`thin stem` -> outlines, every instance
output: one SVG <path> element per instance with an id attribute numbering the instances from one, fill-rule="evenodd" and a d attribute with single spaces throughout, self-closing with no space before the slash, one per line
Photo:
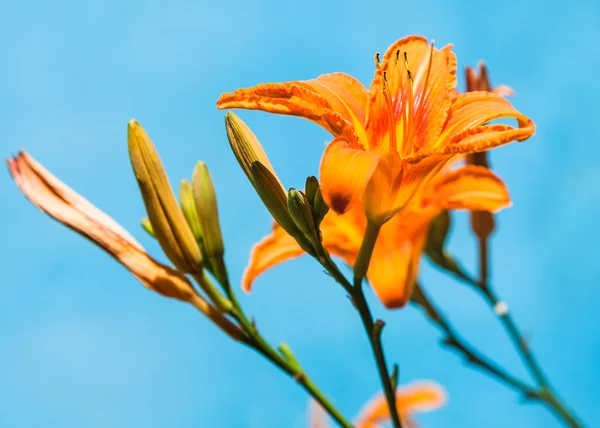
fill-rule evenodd
<path id="1" fill-rule="evenodd" d="M 523 394 L 524 398 L 529 399 L 537 398 L 538 393 L 536 389 L 510 374 L 463 339 L 423 290 L 420 284 L 417 284 L 413 293 L 412 302 L 423 310 L 431 321 L 437 326 L 444 336 L 443 340 L 443 344 L 454 349 L 458 353 L 462 354 L 466 362 L 518 392 Z"/>
<path id="2" fill-rule="evenodd" d="M 384 323 L 380 320 L 374 321 L 362 289 L 362 279 L 357 278 L 354 285 L 353 300 L 359 313 L 365 330 L 369 338 L 372 350 L 375 358 L 380 379 L 388 405 L 392 422 L 395 428 L 401 428 L 402 424 L 397 410 L 395 396 L 390 377 L 381 341 L 381 333 Z"/>
<path id="3" fill-rule="evenodd" d="M 380 320 L 374 321 L 363 291 L 362 284 L 367 272 L 371 257 L 379 232 L 381 226 L 373 224 L 369 221 L 366 229 L 364 238 L 355 263 L 353 268 L 354 272 L 354 281 L 351 295 L 354 303 L 359 313 L 365 330 L 368 336 L 375 359 L 379 374 L 380 379 L 384 392 L 390 413 L 390 418 L 395 428 L 402 428 L 401 420 L 396 405 L 395 393 L 392 384 L 381 342 L 381 333 L 384 323 Z"/>
<path id="4" fill-rule="evenodd" d="M 498 316 L 499 319 L 522 359 L 527 369 L 536 382 L 538 388 L 536 396 L 560 418 L 572 428 L 580 428 L 582 425 L 573 414 L 558 398 L 555 391 L 549 385 L 547 378 L 529 346 L 527 341 L 521 332 L 504 303 L 494 292 L 488 280 L 489 262 L 488 241 L 487 236 L 478 237 L 479 245 L 479 265 L 480 277 L 479 281 L 469 281 L 484 297 L 490 306 Z"/>
<path id="5" fill-rule="evenodd" d="M 353 428 L 353 426 L 329 400 L 325 396 L 299 365 L 295 359 L 291 360 L 285 357 L 271 346 L 261 335 L 254 324 L 246 316 L 239 302 L 227 279 L 222 285 L 233 306 L 230 313 L 237 320 L 248 335 L 248 339 L 244 343 L 266 358 L 283 371 L 289 375 L 301 385 L 309 395 L 313 397 L 334 420 L 343 428 Z"/>

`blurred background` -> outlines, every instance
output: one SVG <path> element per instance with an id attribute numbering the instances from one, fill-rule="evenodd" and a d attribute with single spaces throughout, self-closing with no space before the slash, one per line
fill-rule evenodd
<path id="1" fill-rule="evenodd" d="M 145 212 L 127 157 L 126 123 L 133 116 L 146 128 L 161 154 L 173 184 L 190 175 L 197 159 L 208 162 L 218 191 L 227 260 L 233 283 L 239 283 L 251 246 L 269 232 L 271 220 L 231 154 L 225 136 L 223 113 L 214 107 L 220 93 L 259 83 L 307 79 L 329 72 L 346 71 L 368 85 L 374 72 L 373 55 L 404 35 L 416 33 L 435 40 L 438 47 L 452 42 L 459 61 L 459 88 L 464 89 L 463 67 L 485 59 L 494 85 L 508 84 L 517 92 L 511 102 L 536 122 L 537 134 L 526 143 L 509 145 L 491 153 L 491 164 L 509 186 L 514 206 L 500 213 L 492 247 L 492 281 L 526 335 L 556 389 L 589 426 L 600 426 L 599 324 L 600 274 L 600 132 L 597 126 L 600 55 L 600 3 L 592 0 L 472 2 L 468 1 L 288 2 L 257 0 L 252 2 L 83 0 L 2 2 L 0 20 L 0 152 L 7 158 L 23 147 L 47 168 L 131 231 L 151 253 L 161 258 L 158 246 L 138 225 Z M 305 428 L 308 398 L 299 387 L 254 353 L 230 341 L 189 306 L 152 294 L 105 253 L 39 212 L 18 191 L 7 172 L 0 176 L 2 280 L 0 311 L 0 427 L 196 427 Z M 353 417 L 365 401 L 379 390 L 379 381 L 360 322 L 343 293 L 311 259 L 302 258 L 267 272 L 241 301 L 271 342 L 288 341 L 306 370 L 347 416 Z M 387 321 L 384 338 L 389 360 L 400 362 L 400 383 L 429 378 L 443 385 L 450 399 L 443 409 L 416 417 L 424 427 L 559 427 L 558 423 L 542 406 L 522 403 L 518 394 L 464 365 L 457 356 L 439 347 L 439 332 L 413 307 L 389 313 L 368 293 L 374 312 Z M 286 187 L 302 187 L 306 175 L 314 174 L 329 134 L 309 121 L 258 112 L 238 112 L 259 137 Z M 528 376 L 502 330 L 479 297 L 423 262 L 420 281 L 467 338 L 524 379 Z M 476 255 L 466 213 L 455 213 L 450 249 L 474 272 Z"/>

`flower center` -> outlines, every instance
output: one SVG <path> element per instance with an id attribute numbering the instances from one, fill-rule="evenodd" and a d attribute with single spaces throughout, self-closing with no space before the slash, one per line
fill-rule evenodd
<path id="1" fill-rule="evenodd" d="M 433 41 L 431 45 L 427 69 L 422 87 L 419 81 L 416 85 L 408 63 L 408 55 L 406 51 L 396 50 L 394 65 L 396 69 L 396 93 L 392 94 L 391 86 L 388 80 L 388 70 L 382 70 L 383 84 L 383 93 L 386 103 L 390 141 L 388 150 L 397 152 L 401 151 L 403 156 L 411 155 L 415 148 L 413 141 L 418 133 L 416 116 L 421 114 L 425 100 L 432 65 L 434 46 Z M 401 138 L 397 136 L 397 121 L 402 121 Z M 379 53 L 375 53 L 375 66 L 380 69 Z M 415 92 L 415 85 L 422 89 Z"/>

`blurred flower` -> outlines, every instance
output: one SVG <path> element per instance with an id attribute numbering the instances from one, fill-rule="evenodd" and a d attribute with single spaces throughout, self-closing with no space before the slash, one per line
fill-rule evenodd
<path id="1" fill-rule="evenodd" d="M 55 177 L 25 152 L 21 152 L 17 157 L 7 160 L 9 170 L 19 188 L 32 203 L 50 216 L 88 239 L 103 249 L 124 266 L 148 288 L 164 296 L 177 299 L 191 303 L 234 339 L 238 340 L 242 338 L 241 331 L 197 293 L 188 279 L 181 273 L 154 260 L 131 235 L 112 219 Z"/>
<path id="2" fill-rule="evenodd" d="M 415 428 L 418 426 L 411 417 L 412 413 L 435 410 L 442 406 L 446 401 L 446 397 L 444 391 L 437 383 L 425 381 L 419 381 L 397 389 L 396 396 L 396 405 L 401 417 L 404 428 Z M 369 401 L 362 409 L 355 423 L 357 428 L 381 428 L 383 423 L 388 422 L 390 417 L 388 405 L 384 395 L 379 393 Z M 315 403 L 311 403 L 309 428 L 327 428 L 327 414 Z"/>
<path id="3" fill-rule="evenodd" d="M 447 169 L 427 184 L 417 198 L 404 210 L 383 226 L 374 250 L 367 277 L 379 299 L 389 308 L 401 307 L 408 302 L 417 275 L 419 262 L 430 221 L 444 209 L 484 209 L 496 211 L 511 204 L 505 184 L 494 174 L 486 168 L 471 166 L 465 166 L 454 170 Z M 353 265 L 359 251 L 367 224 L 367 220 L 361 206 L 357 205 L 344 214 L 328 213 L 321 224 L 323 246 L 333 255 L 341 257 L 348 265 Z M 256 277 L 268 269 L 280 263 L 302 255 L 303 251 L 294 239 L 276 223 L 271 233 L 253 248 L 249 264 L 245 272 L 242 282 L 243 289 L 248 293 Z"/>
<path id="4" fill-rule="evenodd" d="M 359 81 L 344 73 L 327 74 L 312 80 L 260 85 L 223 94 L 217 102 L 217 108 L 244 108 L 303 117 L 319 124 L 332 133 L 335 138 L 325 150 L 320 166 L 320 179 L 325 202 L 341 215 L 362 200 L 367 217 L 372 223 L 382 225 L 409 204 L 422 187 L 456 155 L 481 151 L 517 140 L 523 140 L 534 134 L 534 123 L 498 94 L 483 91 L 456 95 L 456 59 L 450 45 L 438 50 L 421 37 L 411 36 L 399 40 L 389 47 L 381 62 L 376 54 L 376 71 L 369 92 Z M 483 125 L 499 118 L 517 118 L 518 127 L 501 124 Z"/>

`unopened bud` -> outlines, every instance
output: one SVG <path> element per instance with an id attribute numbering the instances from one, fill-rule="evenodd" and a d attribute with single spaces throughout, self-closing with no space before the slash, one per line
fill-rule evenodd
<path id="1" fill-rule="evenodd" d="M 203 240 L 202 229 L 196 208 L 192 185 L 186 178 L 180 181 L 180 202 L 182 211 L 187 221 L 196 240 L 201 247 L 203 246 Z"/>
<path id="2" fill-rule="evenodd" d="M 493 232 L 495 228 L 495 222 L 493 214 L 487 211 L 472 211 L 471 214 L 471 226 L 474 233 L 481 239 L 487 239 Z"/>
<path id="3" fill-rule="evenodd" d="M 295 189 L 291 189 L 288 193 L 287 202 L 288 211 L 292 219 L 298 228 L 311 242 L 318 238 L 313 217 L 312 210 L 306 195 L 303 193 Z"/>
<path id="4" fill-rule="evenodd" d="M 152 228 L 163 251 L 175 266 L 183 273 L 189 273 L 196 272 L 202 268 L 202 257 L 200 249 L 184 216 L 177 202 L 158 154 L 149 137 L 137 121 L 131 120 L 128 125 L 128 145 L 131 164 L 140 189 Z"/>
<path id="5" fill-rule="evenodd" d="M 275 177 L 284 191 L 285 189 L 278 178 L 265 152 L 257 138 L 247 125 L 233 113 L 227 112 L 225 116 L 227 136 L 232 150 L 242 169 L 246 175 L 253 184 L 252 165 L 255 162 L 259 162 L 269 170 L 271 174 Z"/>
<path id="6" fill-rule="evenodd" d="M 227 280 L 227 273 L 223 259 L 224 247 L 218 211 L 216 195 L 212 179 L 206 164 L 203 162 L 198 162 L 194 170 L 192 179 L 195 204 L 198 214 L 203 234 L 205 255 L 209 258 L 213 273 L 221 283 Z"/>
<path id="7" fill-rule="evenodd" d="M 267 208 L 273 217 L 279 224 L 284 229 L 292 236 L 296 237 L 302 233 L 299 230 L 288 211 L 287 204 L 287 198 L 277 178 L 271 172 L 268 168 L 259 162 L 254 162 L 251 166 L 252 177 L 256 190 L 264 204 Z"/>

